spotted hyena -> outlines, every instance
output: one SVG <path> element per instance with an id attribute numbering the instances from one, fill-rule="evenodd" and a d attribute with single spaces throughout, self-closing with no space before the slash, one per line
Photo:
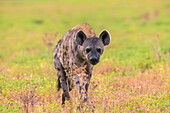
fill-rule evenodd
<path id="1" fill-rule="evenodd" d="M 96 65 L 99 61 L 100 57 L 102 54 L 104 50 L 104 46 L 108 45 L 110 42 L 110 37 L 109 32 L 105 30 L 101 32 L 99 36 L 96 35 L 92 29 L 88 24 L 81 24 L 83 25 L 78 25 L 74 27 L 65 33 L 64 35 L 59 41 L 55 48 L 54 57 L 54 62 L 56 71 L 57 69 L 58 81 L 58 91 L 61 87 L 63 92 L 62 95 L 62 104 L 64 104 L 66 100 L 70 100 L 70 96 L 69 91 L 71 91 L 73 87 L 74 86 L 78 86 L 79 91 L 80 93 L 80 97 L 83 101 L 84 102 L 88 102 L 88 96 L 87 92 L 91 76 L 92 76 L 92 72 L 94 65 Z M 75 73 L 71 73 L 75 67 L 78 68 L 84 67 L 84 72 L 86 76 L 85 75 L 83 79 Z"/>

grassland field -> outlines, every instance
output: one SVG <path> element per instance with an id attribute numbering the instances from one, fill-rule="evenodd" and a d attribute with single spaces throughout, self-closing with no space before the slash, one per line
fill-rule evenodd
<path id="1" fill-rule="evenodd" d="M 57 78 L 53 63 L 53 50 L 58 41 L 66 31 L 78 24 L 89 23 L 98 35 L 103 29 L 107 29 L 111 35 L 111 44 L 107 46 L 99 64 L 94 69 L 89 90 L 89 96 L 91 103 L 95 108 L 95 113 L 170 113 L 170 0 L 83 0 L 85 1 L 77 0 L 35 0 L 0 0 L 0 113 L 19 113 L 24 112 L 28 113 L 32 112 L 39 113 L 64 113 L 91 112 L 88 106 L 84 105 L 85 107 L 80 111 L 77 110 L 77 106 L 79 102 L 78 94 L 75 88 L 71 93 L 73 102 L 71 106 L 67 102 L 65 106 L 61 106 L 61 91 L 57 92 L 56 87 L 56 82 Z"/>

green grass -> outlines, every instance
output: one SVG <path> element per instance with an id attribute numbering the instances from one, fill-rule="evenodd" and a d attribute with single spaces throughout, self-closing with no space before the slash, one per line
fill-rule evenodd
<path id="1" fill-rule="evenodd" d="M 0 1 L 0 112 L 4 113 L 9 112 L 32 112 L 78 112 L 75 105 L 79 102 L 77 96 L 75 96 L 76 90 L 71 91 L 72 97 L 75 101 L 72 107 L 66 106 L 64 109 L 60 104 L 60 92 L 56 92 L 56 73 L 53 64 L 53 56 L 52 52 L 57 42 L 63 35 L 66 31 L 78 24 L 89 23 L 98 35 L 103 29 L 107 29 L 110 33 L 112 38 L 111 43 L 105 50 L 104 54 L 101 59 L 100 63 L 95 67 L 91 85 L 89 92 L 92 104 L 96 107 L 96 112 L 170 112 L 170 99 L 169 95 L 170 71 L 170 38 L 169 34 L 170 30 L 170 7 L 170 2 L 166 0 L 148 0 L 140 1 L 124 0 L 120 1 L 116 0 L 88 0 L 84 1 L 72 0 L 55 0 L 51 1 L 45 0 L 34 0 L 15 1 L 10 0 L 6 1 Z M 24 103 L 29 96 L 28 104 L 35 99 L 33 107 L 30 103 L 24 108 Z M 46 44 L 43 40 L 45 38 L 53 43 L 51 47 Z M 36 90 L 32 93 L 34 97 L 30 98 L 30 90 Z M 45 37 L 45 32 L 49 35 Z"/>

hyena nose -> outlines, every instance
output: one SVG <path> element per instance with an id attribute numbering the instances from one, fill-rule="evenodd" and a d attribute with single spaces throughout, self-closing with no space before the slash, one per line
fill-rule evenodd
<path id="1" fill-rule="evenodd" d="M 90 62 L 94 65 L 98 63 L 99 61 L 100 60 L 96 57 L 91 57 L 90 60 Z"/>

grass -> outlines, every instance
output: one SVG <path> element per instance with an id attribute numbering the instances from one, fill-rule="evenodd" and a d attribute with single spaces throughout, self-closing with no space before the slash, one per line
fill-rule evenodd
<path id="1" fill-rule="evenodd" d="M 90 101 L 95 108 L 95 113 L 112 112 L 170 112 L 170 59 L 170 43 L 169 39 L 170 25 L 169 19 L 170 9 L 170 5 L 169 1 L 163 0 L 154 1 L 154 0 L 135 1 L 127 0 L 120 1 L 116 0 L 92 0 L 94 1 L 86 0 L 87 1 L 67 0 L 63 1 L 59 0 L 47 1 L 48 0 L 13 1 L 9 0 L 7 1 L 0 1 L 0 112 L 4 113 L 9 112 L 90 112 L 88 106 L 85 105 L 85 108 L 81 111 L 76 110 L 79 102 L 77 90 L 75 88 L 71 93 L 73 104 L 70 106 L 68 102 L 65 106 L 61 106 L 61 92 L 56 92 L 56 73 L 53 64 L 53 56 L 52 52 L 57 42 L 67 30 L 78 24 L 85 23 L 89 23 L 98 34 L 104 29 L 107 29 L 110 33 L 112 37 L 111 44 L 106 48 L 99 64 L 95 67 L 89 90 Z"/>

